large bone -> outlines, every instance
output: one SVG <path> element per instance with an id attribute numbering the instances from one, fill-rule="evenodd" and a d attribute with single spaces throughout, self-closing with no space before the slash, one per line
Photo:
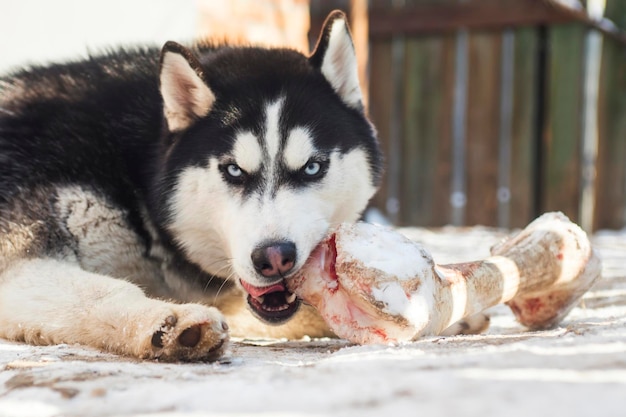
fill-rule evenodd
<path id="1" fill-rule="evenodd" d="M 600 261 L 594 253 L 585 232 L 560 213 L 546 213 L 516 235 L 492 248 L 492 256 L 480 261 L 447 265 L 436 265 L 428 252 L 420 246 L 394 231 L 365 223 L 340 225 L 319 245 L 301 271 L 287 282 L 290 290 L 317 309 L 338 336 L 360 344 L 408 341 L 427 335 L 437 335 L 456 322 L 500 303 L 508 303 L 519 322 L 531 329 L 545 329 L 559 323 L 600 275 Z"/>

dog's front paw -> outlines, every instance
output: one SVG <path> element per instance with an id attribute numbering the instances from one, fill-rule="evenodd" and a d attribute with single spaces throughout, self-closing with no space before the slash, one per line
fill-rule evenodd
<path id="1" fill-rule="evenodd" d="M 194 304 L 186 304 L 180 305 L 169 304 L 159 312 L 161 318 L 157 327 L 150 336 L 148 341 L 144 341 L 144 357 L 168 361 L 186 360 L 215 360 L 223 354 L 228 338 L 228 325 L 219 311 L 215 308 Z"/>

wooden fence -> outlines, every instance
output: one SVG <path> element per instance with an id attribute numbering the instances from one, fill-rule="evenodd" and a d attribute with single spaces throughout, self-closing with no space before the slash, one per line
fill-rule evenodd
<path id="1" fill-rule="evenodd" d="M 549 0 L 467 0 L 463 2 L 440 0 L 418 0 L 408 1 L 376 0 L 369 3 L 369 112 L 377 128 L 386 156 L 386 175 L 381 189 L 373 203 L 396 224 L 429 226 L 476 224 L 509 227 L 522 227 L 543 211 L 560 210 L 589 229 L 626 227 L 626 43 L 622 34 L 604 23 L 592 22 L 584 11 L 570 11 Z M 312 33 L 316 32 L 325 14 L 332 8 L 350 9 L 351 1 L 312 1 L 311 5 Z M 621 28 L 626 28 L 626 0 L 607 0 L 605 15 Z M 594 39 L 601 44 L 597 58 L 592 55 Z"/>

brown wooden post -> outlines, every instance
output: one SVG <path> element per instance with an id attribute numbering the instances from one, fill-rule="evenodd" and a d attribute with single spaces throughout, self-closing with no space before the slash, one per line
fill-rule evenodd
<path id="1" fill-rule="evenodd" d="M 550 49 L 548 57 L 548 93 L 546 106 L 547 116 L 547 124 L 544 137 L 543 162 L 544 182 L 542 211 L 561 211 L 573 219 L 579 219 L 580 159 L 581 117 L 583 45 L 586 28 L 576 22 L 553 27 L 548 30 Z"/>
<path id="2" fill-rule="evenodd" d="M 368 4 L 367 0 L 350 0 L 350 24 L 357 57 L 359 78 L 363 97 L 364 105 L 367 110 L 368 106 L 368 65 L 369 33 Z"/>
<path id="3" fill-rule="evenodd" d="M 599 98 L 599 128 L 598 171 L 597 196 L 594 227 L 598 229 L 607 228 L 620 229 L 626 226 L 626 162 L 626 56 L 624 45 L 610 38 L 606 38 L 603 45 Z M 626 23 L 626 2 L 622 0 L 608 0 L 606 6 L 606 16 L 624 27 Z"/>
<path id="4" fill-rule="evenodd" d="M 225 1 L 197 0 L 198 8 L 198 31 L 199 37 L 240 44 L 250 44 L 272 46 L 284 46 L 291 47 L 305 53 L 309 52 L 308 32 L 310 24 L 309 9 L 309 0 L 233 0 Z"/>

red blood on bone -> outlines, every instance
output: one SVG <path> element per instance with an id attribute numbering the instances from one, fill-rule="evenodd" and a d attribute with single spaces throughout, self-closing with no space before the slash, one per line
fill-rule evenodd
<path id="1" fill-rule="evenodd" d="M 371 285 L 371 283 L 365 282 L 360 282 L 356 285 L 362 293 L 367 294 L 371 294 L 372 290 Z"/>
<path id="2" fill-rule="evenodd" d="M 326 286 L 326 290 L 331 294 L 335 294 L 339 288 L 339 282 L 336 269 L 337 250 L 336 247 L 336 235 L 333 233 L 320 247 L 323 261 L 322 264 L 322 268 L 327 278 L 332 284 Z"/>
<path id="3" fill-rule="evenodd" d="M 543 303 L 540 298 L 532 298 L 525 300 L 525 309 L 530 315 L 534 315 L 535 314 L 542 308 L 543 308 Z"/>
<path id="4" fill-rule="evenodd" d="M 377 328 L 375 328 L 371 331 L 381 337 L 384 341 L 388 341 L 389 339 L 387 334 L 383 329 Z"/>
<path id="5" fill-rule="evenodd" d="M 330 254 L 330 258 L 329 269 L 330 277 L 334 280 L 338 280 L 336 269 L 337 250 L 336 247 L 336 235 L 334 232 L 330 238 L 329 237 L 328 244 Z"/>

